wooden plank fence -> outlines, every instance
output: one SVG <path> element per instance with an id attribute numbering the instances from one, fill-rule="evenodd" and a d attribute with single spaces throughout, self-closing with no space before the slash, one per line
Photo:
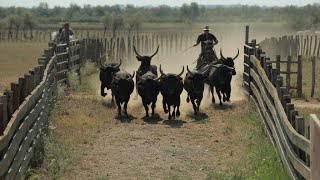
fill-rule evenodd
<path id="1" fill-rule="evenodd" d="M 57 94 L 57 84 L 67 81 L 67 72 L 73 70 L 79 71 L 82 58 L 84 58 L 83 53 L 80 52 L 84 45 L 84 41 L 74 40 L 76 41 L 70 41 L 69 46 L 62 44 L 56 46 L 56 50 L 52 47 L 44 50 L 44 54 L 38 60 L 38 65 L 27 72 L 24 76 L 19 78 L 18 82 L 11 83 L 11 89 L 0 96 L 0 179 L 22 179 L 28 166 L 34 161 L 39 161 L 39 156 L 34 156 L 34 152 L 42 149 L 39 144 L 43 144 L 43 135 L 47 130 L 49 113 L 52 105 Z M 54 44 L 48 43 L 51 47 Z"/>
<path id="2" fill-rule="evenodd" d="M 319 173 L 320 169 L 319 162 L 319 158 L 314 153 L 319 151 L 319 136 L 314 135 L 315 134 L 319 135 L 319 130 L 320 126 L 318 122 L 313 124 L 315 130 L 309 128 L 310 126 L 309 121 L 304 120 L 294 108 L 294 104 L 292 104 L 288 89 L 284 84 L 283 77 L 281 76 L 278 68 L 272 66 L 272 63 L 266 63 L 266 57 L 262 50 L 255 40 L 249 41 L 249 28 L 247 25 L 246 30 L 246 38 L 244 48 L 244 64 L 243 83 L 245 91 L 252 100 L 256 103 L 267 130 L 269 137 L 278 150 L 281 159 L 291 179 L 319 179 Z M 317 165 L 310 167 L 313 163 L 318 163 Z M 310 139 L 310 134 L 315 136 Z M 310 174 L 316 174 L 313 176 Z"/>

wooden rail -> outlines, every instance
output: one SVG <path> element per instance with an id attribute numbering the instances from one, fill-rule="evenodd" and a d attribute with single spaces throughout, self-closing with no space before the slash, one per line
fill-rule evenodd
<path id="1" fill-rule="evenodd" d="M 57 94 L 57 84 L 67 81 L 67 72 L 74 70 L 79 71 L 82 59 L 80 51 L 83 41 L 74 40 L 69 43 L 69 47 L 65 44 L 56 45 L 55 56 L 53 47 L 49 47 L 38 60 L 39 65 L 31 69 L 15 83 L 11 83 L 11 90 L 5 92 L 0 98 L 0 178 L 5 179 L 22 179 L 26 170 L 30 163 L 31 159 L 39 159 L 33 155 L 36 149 L 42 149 L 38 146 L 43 139 L 43 135 L 47 130 L 49 112 Z"/>
<path id="2" fill-rule="evenodd" d="M 316 120 L 313 126 L 317 131 L 313 129 L 309 130 L 309 121 L 305 121 L 294 108 L 294 104 L 291 103 L 291 96 L 289 95 L 288 88 L 284 86 L 283 77 L 281 77 L 279 69 L 273 67 L 271 63 L 266 63 L 266 57 L 254 39 L 249 43 L 249 39 L 246 39 L 247 44 L 244 45 L 244 65 L 243 82 L 247 95 L 256 103 L 267 130 L 269 136 L 279 153 L 282 161 L 291 179 L 319 179 L 319 173 L 320 169 L 319 162 L 319 158 L 314 155 L 315 153 L 320 151 L 319 140 L 319 124 Z M 319 163 L 314 168 L 310 168 L 310 164 L 314 162 Z M 310 140 L 309 134 L 316 134 L 313 139 Z M 247 31 L 246 37 L 249 37 L 249 31 Z M 311 116 L 315 119 L 315 116 Z M 316 174 L 313 176 L 310 174 Z"/>

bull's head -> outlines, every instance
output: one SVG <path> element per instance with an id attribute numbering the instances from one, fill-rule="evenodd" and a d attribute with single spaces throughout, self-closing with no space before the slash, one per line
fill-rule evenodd
<path id="1" fill-rule="evenodd" d="M 205 71 L 204 72 L 194 71 L 190 71 L 187 65 L 187 70 L 189 75 L 186 75 L 186 76 L 188 79 L 192 88 L 193 88 L 194 92 L 198 94 L 198 93 L 202 93 L 204 88 L 204 78 L 206 73 L 210 70 L 209 68 Z"/>
<path id="2" fill-rule="evenodd" d="M 157 49 L 154 54 L 153 54 L 150 56 L 141 56 L 137 51 L 135 47 L 136 46 L 133 46 L 134 50 L 134 51 L 136 55 L 137 60 L 141 62 L 141 66 L 150 66 L 152 58 L 158 53 L 159 49 L 159 44 L 157 48 Z"/>
<path id="3" fill-rule="evenodd" d="M 113 76 L 113 78 L 115 81 L 124 80 L 132 80 L 135 75 L 135 71 L 134 70 L 132 75 L 128 75 L 130 76 L 125 79 L 121 78 L 118 78 L 117 76 Z"/>
<path id="4" fill-rule="evenodd" d="M 226 65 L 226 66 L 234 68 L 234 61 L 239 55 L 239 48 L 237 54 L 234 58 L 229 57 L 225 58 L 223 55 L 222 51 L 220 48 L 220 53 L 221 59 L 224 65 Z M 236 75 L 236 73 L 235 68 L 232 72 L 232 75 Z"/>
<path id="5" fill-rule="evenodd" d="M 102 60 L 105 56 L 105 55 L 99 60 L 100 68 L 100 80 L 102 84 L 103 87 L 107 87 L 109 90 L 111 83 L 113 74 L 119 71 L 120 70 L 119 67 L 121 66 L 122 62 L 121 58 L 119 64 L 108 64 L 104 65 L 102 62 Z M 105 95 L 105 93 L 103 92 L 101 93 Z"/>
<path id="6" fill-rule="evenodd" d="M 102 62 L 102 59 L 104 59 L 106 57 L 104 54 L 102 58 L 100 58 L 99 62 L 100 66 L 100 71 L 103 72 L 116 72 L 118 71 L 120 66 L 121 66 L 122 62 L 121 58 L 120 61 L 120 63 L 116 65 L 112 64 L 105 64 L 105 66 Z"/>
<path id="7" fill-rule="evenodd" d="M 161 74 L 162 84 L 166 92 L 166 93 L 170 94 L 174 94 L 175 93 L 179 90 L 180 86 L 182 83 L 182 79 L 181 77 L 184 72 L 184 66 L 181 73 L 177 74 L 165 74 L 162 70 L 160 64 L 159 70 Z"/>

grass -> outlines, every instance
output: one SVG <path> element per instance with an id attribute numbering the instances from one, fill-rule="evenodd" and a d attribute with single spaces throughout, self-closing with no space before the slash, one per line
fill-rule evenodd
<path id="1" fill-rule="evenodd" d="M 95 129 L 101 124 L 95 119 L 91 109 L 87 107 L 92 104 L 98 104 L 99 101 L 83 99 L 70 100 L 68 94 L 72 94 L 79 91 L 88 92 L 92 91 L 89 84 L 88 76 L 93 73 L 95 69 L 92 63 L 88 62 L 81 68 L 83 72 L 80 77 L 77 73 L 73 71 L 68 74 L 68 78 L 69 88 L 59 85 L 58 90 L 58 100 L 54 106 L 49 120 L 50 124 L 49 129 L 51 130 L 45 139 L 45 160 L 41 168 L 37 169 L 28 169 L 28 179 L 48 179 L 49 177 L 52 179 L 60 179 L 61 174 L 66 171 L 71 170 L 78 158 L 83 155 L 82 146 L 89 145 L 92 138 L 90 135 L 81 133 L 89 130 Z M 77 119 L 72 118 L 77 113 Z M 80 78 L 82 83 L 80 85 Z M 76 139 L 73 137 L 79 137 Z"/>
<path id="2" fill-rule="evenodd" d="M 250 111 L 239 118 L 232 117 L 226 120 L 226 126 L 224 130 L 226 136 L 234 133 L 234 127 L 242 127 L 240 128 L 243 132 L 243 135 L 239 137 L 232 143 L 243 143 L 246 148 L 246 154 L 241 160 L 228 170 L 224 172 L 213 171 L 207 174 L 207 179 L 231 180 L 232 179 L 279 179 L 284 180 L 289 178 L 283 168 L 279 157 L 275 148 L 271 143 L 265 133 L 264 126 L 260 118 L 259 114 L 255 111 Z M 252 104 L 250 108 L 255 108 Z M 232 150 L 230 154 L 232 156 Z"/>

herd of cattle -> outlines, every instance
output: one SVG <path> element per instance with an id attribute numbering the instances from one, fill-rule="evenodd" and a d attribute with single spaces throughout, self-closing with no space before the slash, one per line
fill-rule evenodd
<path id="1" fill-rule="evenodd" d="M 136 73 L 136 89 L 139 95 L 141 96 L 143 105 L 145 108 L 147 118 L 149 115 L 149 106 L 151 103 L 152 114 L 154 116 L 158 93 L 161 93 L 163 97 L 163 108 L 164 112 L 169 114 L 168 119 L 176 116 L 180 117 L 180 112 L 179 108 L 180 104 L 180 96 L 184 88 L 187 92 L 187 101 L 192 103 L 195 115 L 198 114 L 200 105 L 203 98 L 204 84 L 206 83 L 209 85 L 212 96 L 212 102 L 215 103 L 214 95 L 214 86 L 220 101 L 220 105 L 222 105 L 222 101 L 229 101 L 231 92 L 231 79 L 236 73 L 233 61 L 239 56 L 239 48 L 237 55 L 233 58 L 229 57 L 225 58 L 220 49 L 220 54 L 221 58 L 206 64 L 197 69 L 189 70 L 188 65 L 186 68 L 188 72 L 183 80 L 182 76 L 184 72 L 184 66 L 180 74 L 167 73 L 167 74 L 163 72 L 160 65 L 159 70 L 161 74 L 158 78 L 157 66 L 151 64 L 151 60 L 159 52 L 159 45 L 156 51 L 152 56 L 143 56 L 138 53 L 134 46 L 134 50 L 137 60 L 141 62 L 141 64 Z M 135 72 L 132 74 L 120 69 L 122 62 L 120 58 L 120 64 L 114 63 L 103 64 L 100 58 L 100 69 L 101 95 L 106 97 L 105 88 L 111 89 L 112 95 L 112 101 L 114 101 L 114 97 L 118 108 L 118 114 L 121 115 L 121 106 L 123 103 L 124 113 L 127 116 L 127 107 L 130 96 L 134 90 L 134 84 L 133 77 L 135 76 Z M 173 105 L 173 110 L 171 114 L 171 108 Z"/>

